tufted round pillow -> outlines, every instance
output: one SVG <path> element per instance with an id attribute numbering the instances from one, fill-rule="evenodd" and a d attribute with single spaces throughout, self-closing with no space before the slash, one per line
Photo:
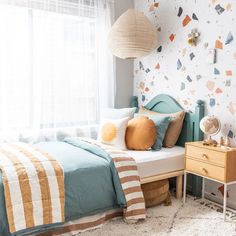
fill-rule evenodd
<path id="1" fill-rule="evenodd" d="M 140 116 L 142 117 L 137 117 L 129 121 L 128 124 L 126 131 L 126 135 L 125 139 L 126 141 L 126 145 L 128 149 L 137 150 L 146 150 L 150 148 L 154 143 L 156 139 L 157 132 L 156 129 L 155 124 L 152 120 L 145 116 Z"/>

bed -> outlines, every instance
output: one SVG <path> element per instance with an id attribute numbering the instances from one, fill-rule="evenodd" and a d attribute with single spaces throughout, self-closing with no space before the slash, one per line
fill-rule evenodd
<path id="1" fill-rule="evenodd" d="M 98 150 L 92 152 L 85 148 L 83 149 L 72 142 L 44 142 L 34 145 L 34 146 L 48 153 L 56 158 L 63 167 L 64 171 L 65 191 L 65 216 L 66 226 L 61 227 L 61 224 L 46 225 L 28 229 L 12 234 L 9 233 L 8 224 L 5 205 L 4 192 L 2 181 L 2 175 L 0 171 L 0 235 L 36 235 L 40 232 L 43 235 L 54 235 L 51 230 L 57 235 L 70 232 L 74 230 L 76 232 L 78 226 L 79 231 L 85 227 L 84 218 L 99 214 L 103 214 L 98 217 L 93 219 L 93 222 L 100 222 L 121 214 L 119 209 L 125 206 L 127 202 L 125 198 L 116 174 L 113 169 L 112 163 L 109 158 Z M 140 173 L 142 184 L 173 177 L 177 177 L 177 197 L 181 197 L 182 193 L 182 183 L 184 152 L 184 145 L 186 141 L 201 140 L 202 134 L 199 129 L 199 121 L 203 116 L 204 106 L 202 101 L 198 101 L 196 106 L 195 113 L 187 112 L 185 118 L 182 131 L 176 147 L 169 149 L 163 149 L 159 152 L 143 152 L 128 151 L 129 155 L 135 159 Z M 173 113 L 184 109 L 169 95 L 158 95 L 147 104 L 145 108 L 153 111 L 157 111 L 161 113 Z M 109 216 L 102 213 L 110 211 Z M 76 220 L 82 218 L 81 222 Z"/>
<path id="2" fill-rule="evenodd" d="M 117 183 L 113 180 L 115 176 L 112 173 L 110 167 L 110 162 L 104 158 L 65 142 L 42 142 L 35 145 L 34 146 L 46 152 L 55 157 L 60 163 L 63 166 L 65 178 L 65 216 L 66 222 L 74 220 L 110 210 L 118 208 L 125 204 L 125 200 L 122 192 L 118 185 L 114 187 Z M 10 235 L 9 231 L 4 198 L 4 193 L 2 181 L 2 175 L 0 171 L 0 236 L 6 236 Z M 53 225 L 45 225 L 20 231 L 12 235 L 31 235 L 60 227 L 60 225 L 55 224 Z"/>
<path id="3" fill-rule="evenodd" d="M 187 111 L 185 117 L 183 124 L 182 130 L 176 145 L 173 150 L 166 149 L 162 149 L 162 151 L 157 154 L 150 153 L 142 154 L 147 156 L 154 163 L 154 159 L 156 162 L 155 164 L 156 170 L 154 171 L 152 166 L 149 176 L 146 172 L 141 178 L 141 183 L 143 184 L 169 178 L 176 177 L 176 197 L 181 199 L 182 195 L 182 185 L 184 170 L 184 158 L 185 154 L 184 152 L 185 142 L 198 141 L 203 139 L 203 134 L 200 129 L 199 124 L 204 115 L 204 102 L 201 100 L 197 100 L 195 108 L 195 112 Z M 178 112 L 184 110 L 184 109 L 174 98 L 169 95 L 165 94 L 161 94 L 154 97 L 151 101 L 147 103 L 144 107 L 149 110 L 165 114 Z M 193 177 L 191 185 L 191 192 L 195 195 L 199 195 L 201 186 L 201 179 Z M 149 165 L 145 162 L 145 157 L 141 158 L 137 156 L 138 166 L 142 174 L 145 172 L 141 166 L 141 162 L 145 166 Z M 138 99 L 134 96 L 131 101 L 131 106 L 135 106 L 138 110 Z M 158 165 L 158 160 L 161 164 L 161 160 L 168 167 L 175 163 L 175 165 L 168 169 L 169 168 L 164 169 L 161 165 Z M 173 155 L 173 154 L 177 149 L 178 151 L 177 155 Z M 170 153 L 169 156 L 165 153 L 167 152 Z M 137 154 L 133 153 L 134 157 Z"/>

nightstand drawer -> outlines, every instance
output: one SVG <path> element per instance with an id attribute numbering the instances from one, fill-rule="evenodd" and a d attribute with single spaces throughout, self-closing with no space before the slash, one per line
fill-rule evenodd
<path id="1" fill-rule="evenodd" d="M 192 159 L 188 157 L 186 159 L 186 170 L 192 172 L 205 176 L 211 178 L 213 178 L 220 181 L 224 181 L 225 179 L 225 168 L 224 168 L 217 166 Z"/>
<path id="2" fill-rule="evenodd" d="M 204 147 L 201 148 L 199 147 L 188 145 L 187 146 L 186 151 L 186 155 L 196 159 L 201 160 L 205 162 L 207 162 L 225 167 L 226 158 L 226 154 L 223 152 L 216 151 L 208 149 Z"/>

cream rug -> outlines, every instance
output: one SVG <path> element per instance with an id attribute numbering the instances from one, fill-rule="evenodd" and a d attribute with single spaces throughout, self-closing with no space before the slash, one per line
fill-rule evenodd
<path id="1" fill-rule="evenodd" d="M 153 236 L 158 236 L 171 235 L 176 236 L 180 235 L 193 236 L 236 236 L 236 213 L 232 211 L 227 210 L 227 221 L 224 223 L 222 216 L 222 208 L 212 202 L 205 200 L 195 200 L 189 197 L 187 198 L 187 202 L 183 207 L 182 201 L 176 199 L 172 197 L 172 206 L 160 206 L 149 208 L 147 211 L 147 218 L 145 221 L 134 224 L 127 224 L 121 219 L 115 219 L 107 223 L 100 228 L 87 232 L 81 233 L 81 236 Z"/>

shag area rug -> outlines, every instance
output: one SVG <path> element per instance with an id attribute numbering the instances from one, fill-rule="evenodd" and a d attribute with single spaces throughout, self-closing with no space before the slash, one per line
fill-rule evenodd
<path id="1" fill-rule="evenodd" d="M 127 224 L 120 218 L 108 222 L 100 228 L 85 232 L 80 234 L 82 236 L 162 236 L 166 235 L 181 236 L 236 236 L 236 212 L 227 209 L 227 219 L 225 223 L 223 220 L 222 207 L 207 200 L 196 200 L 190 197 L 187 198 L 187 202 L 184 206 L 181 200 L 178 200 L 172 197 L 172 205 L 168 206 L 161 205 L 147 209 L 147 220 L 133 224 Z"/>

